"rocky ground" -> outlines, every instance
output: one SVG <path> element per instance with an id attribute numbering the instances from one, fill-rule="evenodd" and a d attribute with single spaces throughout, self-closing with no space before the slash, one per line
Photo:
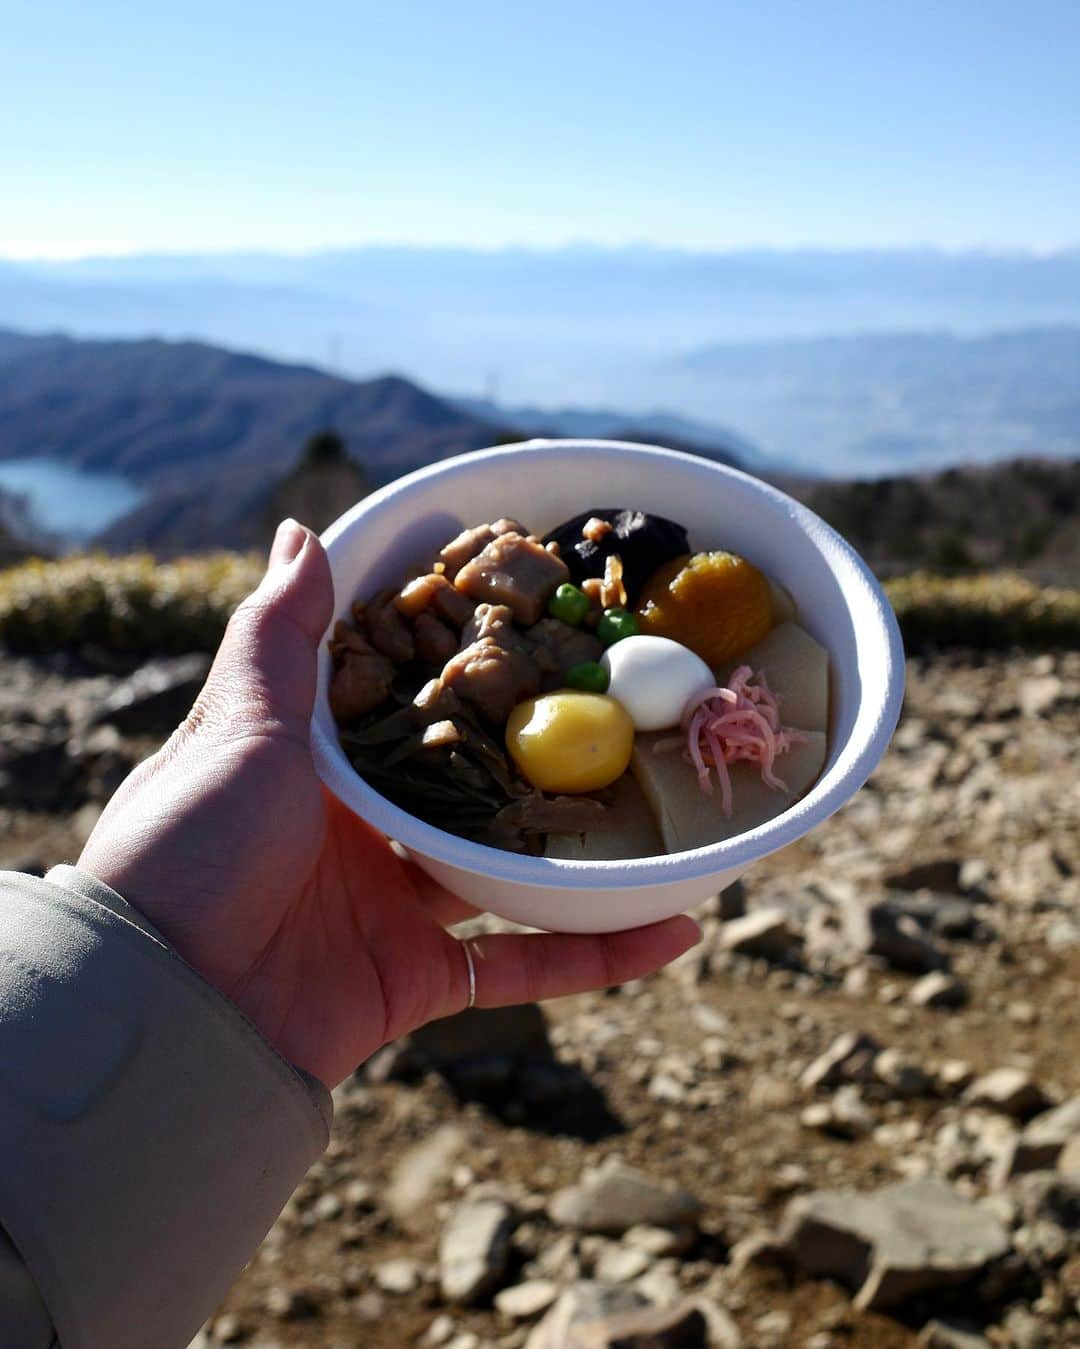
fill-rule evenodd
<path id="1" fill-rule="evenodd" d="M 741 1345 L 748 1349 L 998 1345 L 1037 1349 L 1080 1346 L 1080 780 L 1080 654 L 985 657 L 955 654 L 911 662 L 905 715 L 890 753 L 866 788 L 828 824 L 704 907 L 705 942 L 667 972 L 628 987 L 511 1013 L 469 1013 L 385 1050 L 339 1090 L 333 1140 L 198 1343 L 270 1346 L 447 1346 L 451 1349 Z M 127 764 L 153 745 L 199 681 L 199 661 L 147 670 L 134 687 L 118 683 L 121 672 L 5 660 L 0 688 L 0 864 L 40 867 L 71 858 Z"/>

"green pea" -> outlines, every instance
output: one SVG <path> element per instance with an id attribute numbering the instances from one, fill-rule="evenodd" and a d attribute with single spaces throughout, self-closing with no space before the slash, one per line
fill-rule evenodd
<path id="1" fill-rule="evenodd" d="M 581 626 L 590 610 L 590 602 L 587 596 L 576 586 L 570 583 L 563 583 L 558 586 L 549 602 L 548 611 L 554 617 L 572 626 Z"/>
<path id="2" fill-rule="evenodd" d="M 631 636 L 638 635 L 638 625 L 634 616 L 625 609 L 613 608 L 605 610 L 597 626 L 597 636 L 607 646 Z"/>
<path id="3" fill-rule="evenodd" d="M 576 663 L 567 671 L 566 682 L 570 688 L 588 692 L 605 693 L 609 684 L 609 671 L 598 662 L 586 660 Z"/>

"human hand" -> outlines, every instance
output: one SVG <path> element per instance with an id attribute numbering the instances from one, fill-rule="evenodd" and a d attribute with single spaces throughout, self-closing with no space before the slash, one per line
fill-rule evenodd
<path id="1" fill-rule="evenodd" d="M 239 1008 L 284 1057 L 333 1087 L 383 1044 L 426 1022 L 464 1009 L 469 995 L 468 964 L 460 942 L 444 928 L 477 912 L 396 854 L 385 838 L 341 805 L 319 782 L 310 753 L 309 724 L 315 695 L 317 649 L 332 615 L 333 595 L 328 561 L 317 538 L 289 520 L 278 529 L 264 580 L 232 618 L 204 688 L 188 718 L 158 753 L 135 769 L 112 798 L 87 843 L 78 865 L 117 890 L 161 931 L 183 958 Z M 700 938 L 696 922 L 684 915 L 646 927 L 608 935 L 491 934 L 469 940 L 476 970 L 476 1006 L 495 1007 L 593 989 L 640 977 L 675 958 Z"/>

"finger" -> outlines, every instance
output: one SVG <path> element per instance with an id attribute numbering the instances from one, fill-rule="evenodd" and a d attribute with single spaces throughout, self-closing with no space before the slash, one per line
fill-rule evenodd
<path id="1" fill-rule="evenodd" d="M 701 931 L 696 921 L 685 914 L 648 926 L 603 935 L 529 934 L 493 934 L 467 939 L 475 970 L 476 1006 L 490 1008 L 543 1000 L 602 988 L 633 980 L 660 968 L 700 941 Z M 460 1010 L 468 1003 L 469 988 L 468 965 L 464 952 L 448 950 L 451 973 L 448 1013 Z"/>
<path id="2" fill-rule="evenodd" d="M 403 859 L 403 864 L 410 882 L 414 889 L 418 900 L 437 922 L 444 927 L 465 921 L 483 912 L 446 888 L 410 859 Z"/>
<path id="3" fill-rule="evenodd" d="M 279 526 L 262 583 L 238 608 L 229 623 L 206 684 L 188 721 L 188 730 L 210 725 L 230 729 L 242 719 L 247 734 L 283 727 L 306 742 L 315 693 L 318 648 L 333 613 L 333 587 L 328 560 L 318 538 L 295 521 L 287 520 Z"/>

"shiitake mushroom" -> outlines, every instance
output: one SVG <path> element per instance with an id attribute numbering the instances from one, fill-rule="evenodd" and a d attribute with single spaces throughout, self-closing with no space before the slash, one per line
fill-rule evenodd
<path id="1" fill-rule="evenodd" d="M 563 560 L 569 569 L 573 583 L 579 586 L 587 578 L 603 578 L 606 557 L 616 553 L 623 563 L 623 580 L 629 607 L 635 606 L 640 591 L 648 577 L 662 564 L 690 552 L 687 532 L 682 526 L 662 517 L 639 510 L 623 508 L 595 508 L 583 512 L 558 526 L 545 536 L 543 543 L 557 542 Z M 599 519 L 611 525 L 612 529 L 595 540 L 583 536 L 582 529 L 590 519 Z"/>

